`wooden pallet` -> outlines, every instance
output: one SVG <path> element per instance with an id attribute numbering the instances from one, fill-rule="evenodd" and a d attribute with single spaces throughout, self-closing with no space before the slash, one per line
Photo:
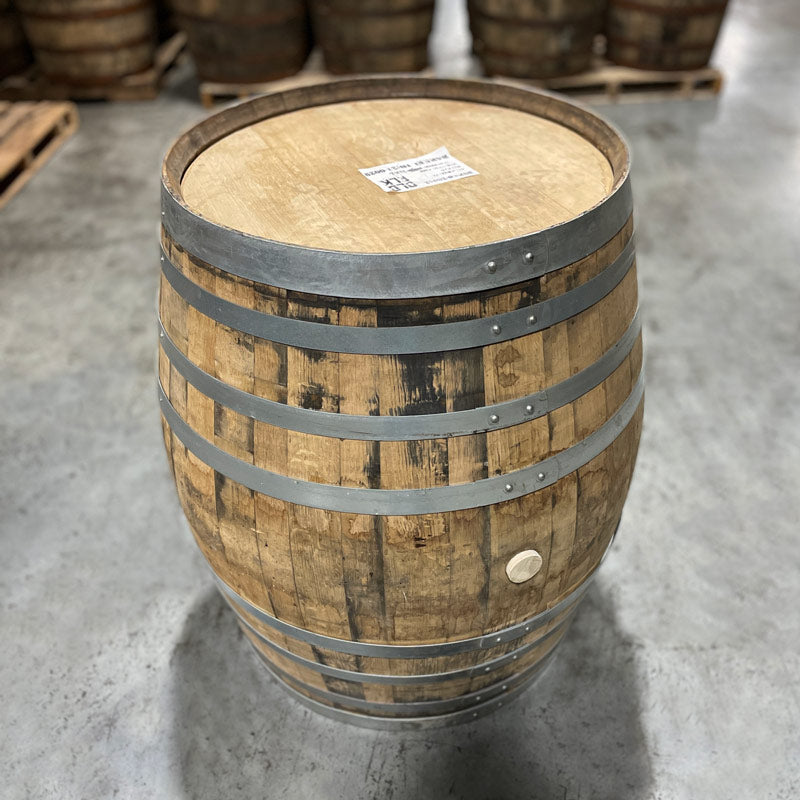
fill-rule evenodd
<path id="1" fill-rule="evenodd" d="M 200 82 L 200 98 L 204 107 L 211 108 L 217 103 L 246 98 L 262 94 L 267 94 L 305 86 L 358 77 L 353 75 L 335 75 L 325 70 L 321 51 L 315 48 L 301 71 L 290 77 L 262 83 L 248 84 L 209 82 Z M 429 68 L 412 75 L 424 77 L 433 77 L 433 70 Z"/>
<path id="2" fill-rule="evenodd" d="M 537 85 L 589 101 L 618 103 L 652 101 L 664 99 L 702 99 L 717 95 L 721 90 L 723 82 L 722 72 L 714 67 L 706 67 L 694 70 L 678 71 L 661 71 L 643 70 L 615 65 L 599 59 L 594 69 L 581 74 L 538 82 Z"/>
<path id="3" fill-rule="evenodd" d="M 78 128 L 79 120 L 76 106 L 70 102 L 0 102 L 0 209 L 4 206 L 44 165 L 65 140 L 69 138 Z"/>
<path id="4" fill-rule="evenodd" d="M 20 75 L 12 76 L 0 81 L 0 100 L 100 100 L 123 101 L 151 100 L 157 97 L 169 69 L 175 64 L 186 45 L 186 35 L 180 31 L 158 47 L 153 66 L 142 72 L 121 78 L 117 83 L 99 86 L 75 86 L 52 82 L 34 67 Z"/>

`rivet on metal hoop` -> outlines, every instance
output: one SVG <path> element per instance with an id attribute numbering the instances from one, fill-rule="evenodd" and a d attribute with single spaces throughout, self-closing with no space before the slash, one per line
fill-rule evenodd
<path id="1" fill-rule="evenodd" d="M 498 324 L 493 324 L 491 328 L 492 333 L 496 335 L 500 334 L 502 329 L 500 325 Z"/>
<path id="2" fill-rule="evenodd" d="M 509 483 L 508 483 L 504 485 L 504 491 L 507 493 L 511 493 L 513 490 L 513 485 Z"/>
<path id="3" fill-rule="evenodd" d="M 491 414 L 489 418 L 490 423 L 495 424 L 499 422 L 499 416 L 496 414 Z"/>
<path id="4" fill-rule="evenodd" d="M 525 407 L 525 413 L 529 415 L 533 413 L 534 411 L 534 406 L 531 404 L 527 404 Z"/>
<path id="5" fill-rule="evenodd" d="M 532 326 L 536 323 L 537 319 L 535 315 L 531 314 L 527 319 L 528 325 Z"/>
<path id="6" fill-rule="evenodd" d="M 533 262 L 534 258 L 534 254 L 531 252 L 526 252 L 524 255 L 524 260 L 529 263 Z"/>
<path id="7" fill-rule="evenodd" d="M 495 273 L 497 268 L 497 265 L 495 261 L 489 261 L 486 265 L 486 270 L 490 273 Z"/>
<path id="8" fill-rule="evenodd" d="M 537 480 L 541 482 L 545 480 L 546 476 L 545 473 L 541 472 L 537 474 Z"/>

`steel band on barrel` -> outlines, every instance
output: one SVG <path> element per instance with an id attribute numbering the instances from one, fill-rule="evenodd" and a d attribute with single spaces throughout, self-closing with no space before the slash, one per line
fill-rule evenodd
<path id="1" fill-rule="evenodd" d="M 551 485 L 583 466 L 605 450 L 632 419 L 642 397 L 645 376 L 641 373 L 629 396 L 615 413 L 598 429 L 567 449 L 538 463 L 518 470 L 469 483 L 418 489 L 369 489 L 311 482 L 268 471 L 236 457 L 216 446 L 193 430 L 183 419 L 168 399 L 159 380 L 158 395 L 162 414 L 173 433 L 193 454 L 211 468 L 253 491 L 299 505 L 339 512 L 404 516 L 460 510 L 490 505 L 520 497 Z"/>
<path id="2" fill-rule="evenodd" d="M 475 719 L 498 709 L 528 688 L 535 679 L 545 671 L 554 658 L 554 651 L 547 655 L 523 681 L 500 694 L 486 700 L 477 701 L 466 709 L 438 715 L 393 717 L 372 715 L 339 709 L 308 697 L 284 681 L 278 679 L 278 684 L 297 701 L 316 712 L 335 720 L 345 722 L 366 728 L 381 730 L 417 730 L 447 726 Z"/>
<path id="3" fill-rule="evenodd" d="M 635 257 L 633 236 L 617 258 L 597 275 L 579 286 L 562 294 L 531 306 L 489 317 L 462 321 L 413 326 L 379 327 L 342 326 L 271 315 L 233 303 L 207 291 L 190 280 L 177 269 L 162 248 L 161 260 L 162 272 L 172 287 L 186 302 L 206 316 L 233 329 L 270 341 L 296 347 L 323 351 L 380 355 L 443 352 L 480 347 L 512 339 L 546 329 L 587 309 L 609 294 L 629 272 Z"/>
<path id="4" fill-rule="evenodd" d="M 264 666 L 277 677 L 286 682 L 302 685 L 303 689 L 313 695 L 352 709 L 362 709 L 368 713 L 383 711 L 395 714 L 405 713 L 409 715 L 426 712 L 443 714 L 453 712 L 497 696 L 523 683 L 534 674 L 538 673 L 541 668 L 541 662 L 536 662 L 510 677 L 474 691 L 451 698 L 438 700 L 402 701 L 391 703 L 372 701 L 322 689 L 306 684 L 269 661 L 262 654 L 256 650 Z"/>
<path id="5" fill-rule="evenodd" d="M 461 678 L 473 678 L 491 673 L 518 660 L 522 656 L 541 645 L 568 625 L 577 606 L 577 600 L 564 612 L 567 616 L 543 635 L 508 653 L 480 664 L 446 672 L 408 675 L 369 673 L 335 667 L 307 659 L 280 646 L 263 635 L 246 619 L 241 616 L 232 600 L 226 598 L 236 613 L 240 621 L 259 641 L 282 657 L 308 669 L 330 677 L 351 682 L 396 685 L 421 685 L 444 682 Z"/>
<path id="6" fill-rule="evenodd" d="M 623 137 L 605 121 L 592 118 L 590 126 L 577 106 L 555 96 L 518 87 L 467 81 L 401 78 L 345 80 L 320 87 L 306 87 L 260 98 L 225 111 L 181 137 L 166 156 L 162 178 L 162 222 L 166 233 L 188 253 L 229 273 L 272 286 L 326 296 L 374 299 L 428 297 L 481 291 L 506 286 L 552 272 L 596 252 L 620 231 L 633 210 L 627 149 L 618 147 Z M 214 223 L 191 210 L 181 197 L 180 184 L 186 170 L 199 153 L 224 136 L 250 124 L 295 110 L 353 100 L 383 99 L 395 96 L 469 100 L 540 115 L 584 136 L 608 158 L 616 184 L 604 200 L 577 217 L 538 232 L 502 241 L 447 250 L 410 253 L 357 253 L 311 248 L 261 238 Z"/>
<path id="7" fill-rule="evenodd" d="M 613 346 L 595 362 L 569 378 L 543 390 L 514 400 L 467 410 L 420 415 L 356 415 L 328 412 L 288 405 L 257 396 L 227 384 L 201 369 L 186 357 L 172 340 L 159 319 L 159 336 L 161 345 L 172 367 L 185 379 L 207 397 L 240 414 L 289 430 L 336 438 L 390 441 L 453 437 L 504 428 L 537 418 L 576 399 L 600 384 L 614 372 L 631 352 L 641 329 L 640 315 L 637 311 L 627 330 Z"/>

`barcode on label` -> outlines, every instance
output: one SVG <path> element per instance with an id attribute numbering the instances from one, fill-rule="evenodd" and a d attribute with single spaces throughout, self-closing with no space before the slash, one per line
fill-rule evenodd
<path id="1" fill-rule="evenodd" d="M 385 192 L 406 192 L 480 174 L 452 156 L 445 146 L 440 148 L 423 156 L 373 167 L 360 169 L 360 173 Z"/>

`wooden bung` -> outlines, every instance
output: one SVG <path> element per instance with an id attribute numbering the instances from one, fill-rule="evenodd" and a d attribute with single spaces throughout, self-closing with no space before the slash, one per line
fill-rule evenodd
<path id="1" fill-rule="evenodd" d="M 260 657 L 304 701 L 329 714 L 374 725 L 434 723 L 489 711 L 532 679 L 561 638 L 618 525 L 637 452 L 642 412 L 641 359 L 627 149 L 614 129 L 582 108 L 543 93 L 485 82 L 390 78 L 343 81 L 265 96 L 214 115 L 179 138 L 164 163 L 159 372 L 165 443 L 180 499 L 192 532 Z M 371 180 L 360 171 L 431 154 L 419 170 L 387 169 Z M 382 190 L 424 181 L 444 181 L 406 191 Z"/>

